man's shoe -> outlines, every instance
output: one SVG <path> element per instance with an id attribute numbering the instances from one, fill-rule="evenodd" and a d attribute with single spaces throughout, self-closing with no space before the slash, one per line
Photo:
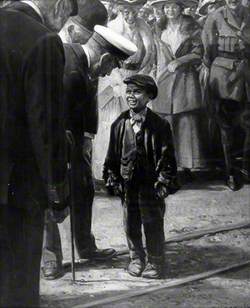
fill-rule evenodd
<path id="1" fill-rule="evenodd" d="M 227 176 L 226 180 L 226 184 L 229 188 L 229 189 L 233 191 L 237 191 L 241 189 L 243 185 L 242 181 L 240 180 L 239 176 L 236 176 L 231 174 Z"/>
<path id="2" fill-rule="evenodd" d="M 43 278 L 46 280 L 54 280 L 63 276 L 64 274 L 64 272 L 62 266 L 60 265 L 55 261 L 47 261 L 42 268 Z"/>
<path id="3" fill-rule="evenodd" d="M 112 249 L 113 248 L 101 249 L 97 249 L 96 247 L 96 249 L 88 251 L 89 252 L 85 252 L 79 255 L 81 259 L 86 259 L 100 261 L 104 261 L 112 258 L 116 256 L 117 253 L 116 250 Z"/>
<path id="4" fill-rule="evenodd" d="M 145 267 L 145 261 L 138 258 L 134 259 L 132 259 L 129 264 L 127 268 L 127 272 L 132 276 L 137 277 L 141 276 L 142 273 Z"/>
<path id="5" fill-rule="evenodd" d="M 163 277 L 163 265 L 161 264 L 159 264 L 148 262 L 143 272 L 142 271 L 142 276 L 143 278 L 154 279 L 159 279 Z"/>

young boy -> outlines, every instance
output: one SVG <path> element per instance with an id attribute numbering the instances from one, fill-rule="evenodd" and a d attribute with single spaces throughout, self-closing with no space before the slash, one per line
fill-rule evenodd
<path id="1" fill-rule="evenodd" d="M 177 190 L 176 179 L 177 169 L 170 127 L 167 121 L 161 118 L 156 114 L 147 108 L 147 104 L 157 97 L 158 89 L 156 84 L 150 76 L 137 74 L 125 79 L 123 83 L 127 84 L 126 94 L 126 98 L 129 110 L 122 113 L 112 125 L 109 146 L 104 166 L 104 179 L 109 190 L 119 193 L 121 197 L 124 211 L 124 223 L 130 255 L 130 262 L 127 269 L 129 274 L 133 276 L 141 276 L 145 278 L 161 278 L 163 274 L 164 256 L 164 219 L 165 205 L 164 200 L 168 195 L 173 193 Z M 145 234 L 147 254 L 147 262 L 145 267 L 145 259 L 146 255 L 143 246 L 141 228 L 143 224 Z"/>

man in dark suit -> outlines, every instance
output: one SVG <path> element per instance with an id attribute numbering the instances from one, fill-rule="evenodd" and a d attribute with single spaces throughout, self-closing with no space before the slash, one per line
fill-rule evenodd
<path id="1" fill-rule="evenodd" d="M 67 129 L 71 130 L 75 138 L 76 143 L 74 156 L 75 196 L 75 237 L 78 254 L 81 259 L 104 260 L 115 255 L 115 249 L 98 249 L 96 245 L 94 236 L 91 232 L 92 211 L 92 207 L 94 195 L 94 187 L 91 162 L 92 156 L 92 140 L 97 131 L 98 122 L 97 97 L 96 98 L 98 76 L 104 75 L 109 72 L 118 65 L 118 61 L 127 58 L 132 51 L 121 52 L 123 38 L 119 36 L 121 40 L 121 44 L 119 48 L 115 47 L 112 42 L 106 45 L 104 45 L 101 38 L 96 31 L 90 39 L 89 33 L 94 30 L 95 23 L 102 21 L 104 24 L 107 17 L 107 13 L 105 7 L 98 1 L 89 2 L 83 1 L 78 1 L 79 16 L 75 17 L 68 21 L 64 28 L 74 26 L 74 30 L 77 35 L 77 39 L 73 39 L 74 44 L 64 44 L 66 58 L 66 62 L 64 78 L 65 87 L 66 123 Z M 50 280 L 59 277 L 63 274 L 62 267 L 62 254 L 58 227 L 50 220 L 46 222 L 43 256 L 43 272 L 44 278 Z M 112 32 L 104 27 L 104 31 L 112 34 Z M 81 45 L 76 43 L 85 43 L 85 45 Z M 86 25 L 88 27 L 87 32 L 85 29 Z M 64 37 L 67 37 L 64 32 Z"/>
<path id="2" fill-rule="evenodd" d="M 82 46 L 75 44 L 71 45 L 70 43 L 86 44 L 93 33 L 95 24 L 106 25 L 108 17 L 106 7 L 98 0 L 78 0 L 78 15 L 70 18 L 59 33 L 64 43 L 65 57 L 65 70 L 64 74 L 65 90 L 65 103 L 68 107 L 66 111 L 67 128 L 72 131 L 77 142 L 77 148 L 82 149 L 75 158 L 77 177 L 75 182 L 76 210 L 77 208 L 76 221 L 76 243 L 80 257 L 83 258 L 103 260 L 112 257 L 115 253 L 115 249 L 97 249 L 94 236 L 91 231 L 92 212 L 92 208 L 94 196 L 94 186 L 92 172 L 92 140 L 97 132 L 98 124 L 98 110 L 96 93 L 97 89 L 98 79 L 90 80 L 85 57 L 82 60 Z M 48 212 L 45 221 L 42 270 L 44 278 L 50 280 L 60 277 L 63 273 L 62 264 L 62 252 L 59 229 L 56 223 L 52 221 Z"/>
<path id="3" fill-rule="evenodd" d="M 50 30 L 59 31 L 70 15 L 77 13 L 77 3 L 72 0 L 38 0 L 34 1 L 15 1 L 0 10 L 0 140 L 0 214 L 1 248 L 0 263 L 2 267 L 0 277 L 0 307 L 39 307 L 39 277 L 44 221 L 44 210 L 49 206 L 58 209 L 63 208 L 65 203 L 64 188 L 66 169 L 66 154 L 65 131 L 63 124 L 63 87 L 64 55 L 63 46 L 59 37 Z"/>

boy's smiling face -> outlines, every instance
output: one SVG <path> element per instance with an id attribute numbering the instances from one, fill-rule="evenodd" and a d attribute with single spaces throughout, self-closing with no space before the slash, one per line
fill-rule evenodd
<path id="1" fill-rule="evenodd" d="M 145 109 L 146 105 L 149 103 L 150 99 L 149 94 L 141 87 L 140 87 L 135 84 L 128 84 L 126 90 L 126 100 L 129 107 L 131 109 L 135 112 L 137 113 Z"/>

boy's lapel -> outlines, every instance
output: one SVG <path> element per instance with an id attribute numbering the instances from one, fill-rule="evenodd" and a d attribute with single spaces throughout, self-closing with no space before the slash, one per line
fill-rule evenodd
<path id="1" fill-rule="evenodd" d="M 151 110 L 148 108 L 145 121 L 143 125 L 144 133 L 144 143 L 146 152 L 147 154 L 149 149 L 148 145 L 151 144 L 153 148 L 153 152 L 154 152 L 155 146 L 155 135 L 154 133 L 157 129 L 156 123 L 153 118 L 153 114 Z"/>
<path id="2" fill-rule="evenodd" d="M 154 114 L 152 112 L 148 107 L 146 117 L 144 122 L 143 124 L 143 128 L 146 129 L 152 130 L 152 129 L 154 130 L 156 126 L 156 124 L 154 120 L 153 119 L 152 115 Z"/>

